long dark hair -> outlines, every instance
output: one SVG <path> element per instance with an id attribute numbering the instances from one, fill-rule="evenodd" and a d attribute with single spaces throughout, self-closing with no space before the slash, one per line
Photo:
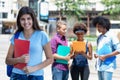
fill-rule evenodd
<path id="1" fill-rule="evenodd" d="M 23 14 L 28 14 L 32 17 L 33 25 L 34 26 L 32 26 L 34 30 L 42 30 L 39 25 L 36 17 L 34 11 L 29 7 L 25 6 L 21 8 L 18 13 L 17 20 L 17 26 L 18 28 L 16 32 L 18 32 L 23 31 L 23 27 L 21 26 L 20 21 L 21 16 L 25 15 Z"/>

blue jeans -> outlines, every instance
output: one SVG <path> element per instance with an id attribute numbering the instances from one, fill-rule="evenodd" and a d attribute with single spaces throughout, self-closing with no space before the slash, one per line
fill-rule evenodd
<path id="1" fill-rule="evenodd" d="M 69 74 L 69 70 L 61 70 L 54 67 L 52 67 L 52 80 L 68 80 Z"/>
<path id="2" fill-rule="evenodd" d="M 29 75 L 30 76 L 20 74 L 12 73 L 10 79 L 11 80 L 44 80 L 43 76 L 39 76 Z"/>
<path id="3" fill-rule="evenodd" d="M 98 76 L 99 80 L 112 80 L 112 75 L 113 73 L 112 72 L 102 71 L 98 71 Z"/>

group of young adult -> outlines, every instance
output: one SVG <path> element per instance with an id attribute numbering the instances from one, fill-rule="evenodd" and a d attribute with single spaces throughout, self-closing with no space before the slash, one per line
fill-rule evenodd
<path id="1" fill-rule="evenodd" d="M 89 68 L 87 59 L 92 59 L 92 46 L 90 42 L 87 42 L 84 38 L 85 33 L 86 35 L 87 30 L 87 26 L 83 23 L 76 23 L 73 28 L 73 31 L 74 33 L 77 37 L 77 41 L 85 42 L 86 44 L 86 48 L 87 48 L 85 52 L 81 52 L 80 50 L 80 52 L 76 51 L 73 50 L 73 46 L 71 42 L 70 46 L 71 48 L 70 54 L 66 56 L 62 56 L 57 54 L 57 47 L 60 45 L 68 46 L 68 42 L 65 35 L 66 34 L 67 26 L 65 22 L 63 21 L 58 21 L 56 26 L 57 28 L 57 32 L 55 36 L 51 39 L 51 46 L 53 54 L 54 60 L 52 67 L 52 80 L 68 80 L 69 75 L 69 71 L 70 71 L 72 80 L 79 80 L 79 75 L 81 75 L 81 80 L 88 80 L 89 75 L 90 71 L 89 73 Z M 73 59 L 73 61 L 69 69 L 69 64 L 64 64 L 56 62 L 57 59 L 60 59 L 70 61 L 68 60 Z M 81 63 L 83 63 L 83 65 L 79 63 L 83 62 Z M 81 60 L 82 58 L 82 61 Z"/>
<path id="2" fill-rule="evenodd" d="M 39 27 L 34 11 L 30 8 L 25 6 L 21 8 L 18 14 L 17 21 L 17 25 L 18 29 L 15 34 L 18 32 L 20 32 L 18 39 L 26 40 L 30 41 L 30 47 L 29 54 L 27 55 L 23 55 L 19 57 L 15 58 L 14 55 L 14 34 L 13 36 L 10 41 L 11 41 L 10 47 L 9 48 L 8 53 L 6 57 L 6 64 L 13 65 L 17 64 L 18 63 L 27 63 L 27 66 L 22 69 L 23 70 L 14 67 L 11 75 L 10 80 L 44 80 L 43 74 L 44 76 L 43 68 L 49 65 L 50 64 L 52 64 L 52 80 L 68 80 L 69 76 L 69 72 L 70 72 L 72 80 L 79 80 L 79 76 L 81 79 L 82 80 L 88 80 L 90 72 L 89 67 L 88 59 L 91 60 L 93 55 L 92 46 L 90 42 L 84 38 L 84 37 L 87 32 L 87 26 L 83 23 L 75 23 L 73 27 L 73 32 L 76 36 L 77 37 L 76 41 L 84 42 L 86 43 L 85 48 L 86 46 L 86 51 L 75 51 L 74 52 L 73 47 L 74 49 L 72 41 L 70 44 L 70 54 L 66 56 L 61 56 L 57 54 L 57 49 L 59 45 L 68 46 L 68 42 L 66 37 L 65 35 L 67 31 L 67 24 L 63 21 L 58 21 L 56 24 L 56 33 L 54 37 L 53 36 L 51 40 L 50 41 L 47 34 Z M 98 36 L 97 43 L 97 49 L 95 54 L 94 55 L 97 61 L 96 62 L 96 68 L 98 72 L 98 79 L 101 80 L 112 80 L 112 76 L 113 72 L 116 67 L 116 55 L 120 53 L 120 46 L 119 41 L 115 36 L 111 36 L 111 34 L 109 30 L 110 28 L 110 22 L 107 18 L 100 16 L 97 17 L 93 19 L 93 24 L 101 34 L 102 35 Z M 64 60 L 68 61 L 68 64 L 63 64 L 55 61 L 58 59 L 60 60 Z M 104 53 L 104 49 L 102 50 L 103 52 L 101 52 L 101 49 L 105 47 L 103 46 L 106 46 L 109 51 L 110 49 L 109 53 L 105 52 Z M 46 58 L 46 60 L 42 61 L 42 59 L 43 51 L 44 51 Z M 69 63 L 70 59 L 72 59 L 72 63 L 69 69 Z"/>

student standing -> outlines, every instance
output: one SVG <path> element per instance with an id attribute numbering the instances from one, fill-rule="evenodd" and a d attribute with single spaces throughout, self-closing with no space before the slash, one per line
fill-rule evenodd
<path id="1" fill-rule="evenodd" d="M 102 16 L 98 16 L 93 19 L 93 24 L 97 29 L 99 33 L 102 33 L 98 36 L 97 43 L 97 50 L 95 55 L 94 55 L 97 60 L 96 64 L 96 68 L 98 72 L 98 79 L 101 80 L 112 80 L 112 76 L 114 71 L 116 68 L 116 54 L 117 56 L 120 52 L 120 44 L 118 38 L 117 40 L 117 36 L 113 35 L 115 34 L 109 31 L 111 26 L 111 24 L 108 18 L 106 18 Z"/>
<path id="2" fill-rule="evenodd" d="M 88 80 L 90 71 L 89 68 L 88 59 L 91 60 L 92 58 L 92 47 L 91 43 L 85 40 L 84 37 L 87 32 L 87 26 L 83 23 L 76 23 L 73 28 L 73 31 L 77 38 L 77 42 L 85 42 L 85 45 L 84 45 L 80 47 L 83 48 L 83 46 L 87 49 L 85 51 L 81 51 L 79 50 L 75 51 L 74 48 L 73 43 L 74 41 L 70 43 L 71 48 L 70 57 L 71 55 L 73 59 L 70 72 L 71 72 L 71 74 L 72 80 L 79 80 L 79 79 L 79 75 L 81 79 L 80 80 Z"/>
<path id="3" fill-rule="evenodd" d="M 57 32 L 51 40 L 51 44 L 52 52 L 54 57 L 54 61 L 52 65 L 52 80 L 68 80 L 69 72 L 68 68 L 68 64 L 64 64 L 56 62 L 56 59 L 65 60 L 69 61 L 70 57 L 68 56 L 61 56 L 57 54 L 57 49 L 59 45 L 61 45 L 68 46 L 68 42 L 65 35 L 66 34 L 67 26 L 65 22 L 63 21 L 58 21 L 56 25 Z"/>
<path id="4" fill-rule="evenodd" d="M 22 7 L 19 11 L 17 18 L 17 26 L 18 28 L 15 34 L 18 32 L 20 32 L 18 39 L 25 40 L 31 41 L 30 42 L 30 47 L 29 54 L 27 55 L 23 55 L 19 57 L 15 58 L 13 57 L 14 53 L 14 36 L 12 37 L 10 41 L 11 41 L 11 42 L 6 59 L 6 64 L 13 65 L 21 63 L 25 63 L 28 65 L 23 68 L 24 69 L 19 69 L 14 67 L 12 71 L 11 78 L 10 76 L 10 80 L 44 80 L 43 75 L 44 74 L 43 69 L 44 68 L 53 62 L 52 52 L 51 49 L 49 39 L 46 33 L 40 28 L 38 24 L 37 19 L 34 12 L 31 8 L 24 6 L 26 7 Z M 42 59 L 43 51 L 44 51 L 46 58 L 46 60 L 42 61 Z"/>

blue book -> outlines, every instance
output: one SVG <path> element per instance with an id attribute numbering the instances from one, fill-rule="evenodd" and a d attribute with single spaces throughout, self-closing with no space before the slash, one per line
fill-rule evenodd
<path id="1" fill-rule="evenodd" d="M 103 55 L 108 54 L 112 52 L 111 48 L 106 45 L 103 45 L 105 46 L 101 46 L 103 47 L 97 51 L 98 55 Z"/>
<path id="2" fill-rule="evenodd" d="M 97 51 L 97 54 L 100 55 L 104 55 L 108 54 L 112 52 L 112 50 L 108 45 L 104 45 L 101 49 Z M 106 58 L 104 62 L 104 64 L 109 64 L 117 57 L 115 56 L 111 56 L 113 57 Z"/>
<path id="3" fill-rule="evenodd" d="M 59 45 L 57 49 L 57 54 L 61 56 L 67 56 L 70 52 L 70 47 L 67 46 Z M 66 64 L 68 64 L 68 61 L 64 60 L 56 59 L 56 62 Z"/>

